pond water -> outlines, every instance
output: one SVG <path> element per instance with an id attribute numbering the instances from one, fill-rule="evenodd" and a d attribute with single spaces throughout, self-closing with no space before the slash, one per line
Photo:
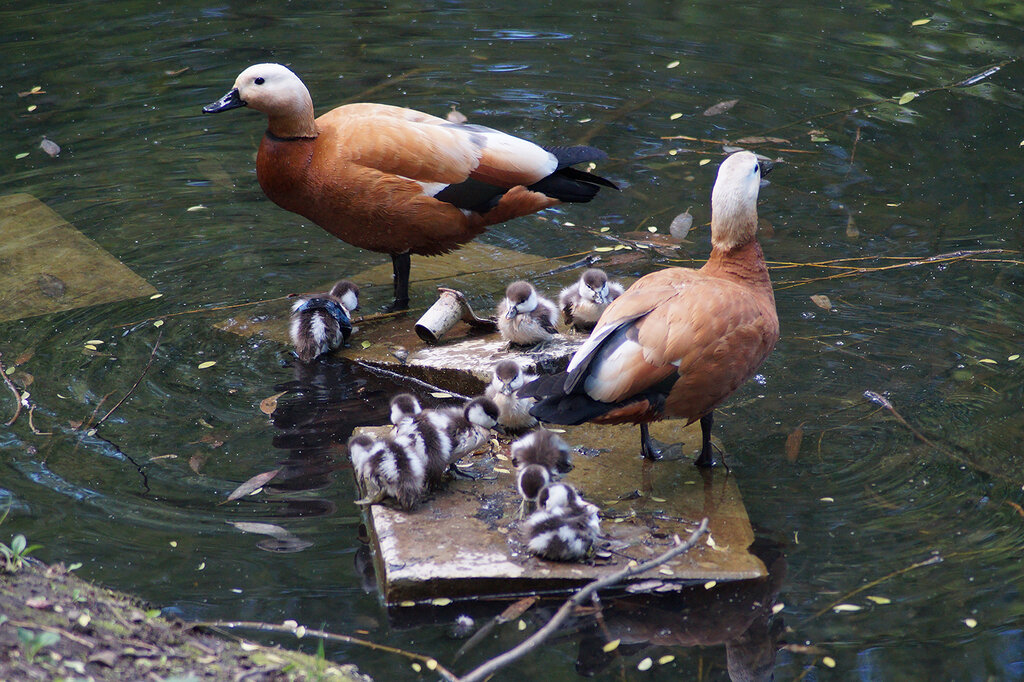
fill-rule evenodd
<path id="1" fill-rule="evenodd" d="M 0 503 L 12 505 L 0 539 L 24 532 L 46 561 L 81 562 L 79 574 L 195 619 L 295 620 L 450 660 L 461 643 L 449 637 L 449 624 L 390 624 L 376 594 L 365 590 L 355 495 L 341 444 L 355 425 L 383 422 L 386 399 L 399 385 L 336 361 L 305 373 L 279 344 L 217 332 L 229 305 L 308 291 L 387 259 L 347 246 L 265 200 L 255 180 L 254 155 L 265 121 L 250 110 L 204 118 L 199 108 L 225 93 L 242 67 L 261 61 L 287 62 L 307 83 L 319 111 L 354 98 L 393 103 L 443 115 L 453 104 L 474 121 L 548 143 L 588 142 L 610 153 L 599 170 L 624 186 L 585 206 L 564 207 L 490 230 L 486 242 L 546 257 L 587 250 L 601 242 L 572 224 L 619 233 L 666 226 L 690 205 L 697 226 L 683 252 L 698 264 L 708 251 L 708 197 L 725 140 L 771 136 L 756 149 L 781 161 L 761 195 L 762 245 L 771 264 L 783 337 L 761 373 L 720 411 L 717 423 L 753 525 L 786 567 L 777 596 L 784 648 L 774 662 L 775 678 L 1020 680 L 1024 675 L 1024 489 L 1024 291 L 1022 205 L 1024 5 L 1001 2 L 744 3 L 586 2 L 460 3 L 378 3 L 28 2 L 2 9 L 0 115 L 6 123 L 0 170 L 4 192 L 33 194 L 155 287 L 162 295 L 0 323 L 2 360 L 34 401 L 33 432 L 25 414 L 0 433 Z M 588 673 L 599 679 L 727 679 L 725 646 L 631 648 Z M 495 679 L 574 679 L 580 643 L 565 635 Z M 354 662 L 378 680 L 417 678 L 404 659 L 351 646 L 330 646 L 331 659 Z M 306 492 L 221 505 L 226 495 L 250 475 L 284 465 L 281 487 Z M 282 553 L 272 539 L 235 530 L 237 520 L 286 526 L 303 551 Z M 462 671 L 524 637 L 511 622 L 453 668 Z M 75 427 L 102 418 L 153 361 L 132 395 L 89 437 Z M 648 257 L 610 270 L 633 279 L 661 265 Z M 261 399 L 291 388 L 272 421 L 258 409 Z M 1004 67 L 970 87 L 947 87 L 995 65 Z M 676 659 L 640 673 L 638 661 L 668 655 Z M 43 135 L 63 148 L 52 158 L 38 148 Z M 376 308 L 390 293 L 378 287 L 364 301 Z M 704 115 L 709 106 L 738 99 L 724 114 Z M 3 388 L 1 421 L 14 406 Z M 497 292 L 475 292 L 485 308 Z"/>

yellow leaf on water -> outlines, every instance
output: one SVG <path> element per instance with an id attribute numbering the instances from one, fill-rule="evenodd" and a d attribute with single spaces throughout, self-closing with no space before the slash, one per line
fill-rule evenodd
<path id="1" fill-rule="evenodd" d="M 591 121 L 593 119 L 589 117 L 585 117 L 578 120 L 578 123 L 586 123 Z"/>
<path id="2" fill-rule="evenodd" d="M 668 63 L 666 66 L 667 69 L 672 69 L 677 67 L 680 65 L 680 61 L 676 60 L 673 61 Z"/>
<path id="3" fill-rule="evenodd" d="M 844 604 L 839 604 L 833 607 L 833 610 L 838 613 L 843 612 L 854 612 L 858 611 L 862 609 L 862 607 L 858 605 L 852 604 L 842 603 Z"/>
<path id="4" fill-rule="evenodd" d="M 675 656 L 671 655 L 664 655 L 658 659 L 658 665 L 664 665 L 671 662 L 675 660 Z"/>
<path id="5" fill-rule="evenodd" d="M 990 364 L 999 364 L 995 360 L 988 358 L 984 358 L 978 360 L 979 363 Z"/>
<path id="6" fill-rule="evenodd" d="M 498 467 L 494 467 L 493 470 L 496 473 L 506 474 L 510 473 L 510 470 L 508 469 Z"/>
<path id="7" fill-rule="evenodd" d="M 976 619 L 972 618 L 966 618 L 963 622 L 968 628 L 972 628 L 976 627 L 978 623 Z"/>
<path id="8" fill-rule="evenodd" d="M 414 662 L 410 665 L 415 672 L 420 673 L 422 670 L 422 666 L 418 663 Z"/>
<path id="9" fill-rule="evenodd" d="M 84 345 L 84 348 L 92 351 L 96 351 L 97 349 L 96 345 L 88 344 L 88 343 Z"/>
<path id="10" fill-rule="evenodd" d="M 1019 359 L 1021 355 L 1017 354 L 1013 354 L 1013 355 L 1008 356 L 1007 360 L 1010 361 L 1015 361 Z"/>
<path id="11" fill-rule="evenodd" d="M 452 603 L 452 600 L 449 598 L 435 598 L 431 603 L 436 606 L 446 606 Z"/>
<path id="12" fill-rule="evenodd" d="M 665 498 L 657 497 L 652 496 L 651 499 L 652 501 L 662 503 L 667 501 Z"/>
<path id="13" fill-rule="evenodd" d="M 659 230 L 658 229 L 656 226 L 650 226 L 647 228 L 648 232 L 655 233 Z"/>
<path id="14" fill-rule="evenodd" d="M 828 296 L 820 294 L 810 295 L 810 299 L 819 307 L 825 310 L 831 310 L 832 306 L 831 302 Z"/>
<path id="15" fill-rule="evenodd" d="M 650 657 L 646 657 L 638 663 L 637 668 L 640 671 L 644 671 L 648 670 L 652 667 L 653 663 L 652 659 Z"/>
<path id="16" fill-rule="evenodd" d="M 931 19 L 929 18 L 924 18 L 922 19 L 915 20 L 910 24 L 913 26 L 919 26 L 924 25 L 930 23 Z"/>
<path id="17" fill-rule="evenodd" d="M 428 669 L 432 671 L 436 670 L 438 666 L 438 662 L 434 659 L 431 658 L 426 660 L 425 664 Z"/>
<path id="18" fill-rule="evenodd" d="M 33 112 L 38 108 L 37 105 L 30 105 L 27 109 L 28 112 Z"/>
<path id="19" fill-rule="evenodd" d="M 780 612 L 785 609 L 785 604 L 783 603 L 776 603 L 772 608 L 772 614 L 774 615 Z"/>
<path id="20" fill-rule="evenodd" d="M 29 152 L 23 152 L 16 154 L 14 158 L 17 160 L 19 160 L 29 156 Z M 1024 142 L 1022 142 L 1022 145 L 1024 145 Z"/>
<path id="21" fill-rule="evenodd" d="M 835 668 L 836 664 L 835 660 L 829 656 L 825 656 L 822 660 L 823 665 L 829 668 Z"/>
<path id="22" fill-rule="evenodd" d="M 199 364 L 197 368 L 201 370 L 203 369 L 210 368 L 218 363 L 215 361 L 206 361 Z"/>
<path id="23" fill-rule="evenodd" d="M 91 340 L 89 340 L 84 343 L 88 344 L 95 345 L 100 345 L 104 343 L 104 341 L 95 339 Z"/>
<path id="24" fill-rule="evenodd" d="M 364 349 L 369 348 L 372 344 L 369 340 L 365 340 L 361 342 L 361 347 Z"/>
<path id="25" fill-rule="evenodd" d="M 563 226 L 570 227 L 574 227 L 576 226 L 575 223 L 567 221 L 563 223 L 562 222 Z"/>
<path id="26" fill-rule="evenodd" d="M 150 297 L 151 300 L 157 299 L 163 296 L 163 294 L 162 293 L 158 293 L 151 296 Z"/>
<path id="27" fill-rule="evenodd" d="M 676 120 L 682 117 L 682 113 L 678 112 L 671 114 L 669 118 L 671 120 Z"/>
<path id="28" fill-rule="evenodd" d="M 884 605 L 892 603 L 889 598 L 878 596 L 869 595 L 865 598 L 872 602 L 879 605 Z"/>
<path id="29" fill-rule="evenodd" d="M 702 159 L 699 161 L 699 165 L 701 166 L 706 165 L 709 163 L 710 163 L 710 159 Z"/>
<path id="30" fill-rule="evenodd" d="M 616 639 L 606 643 L 602 648 L 605 653 L 608 653 L 615 650 L 619 645 L 621 641 L 620 639 Z"/>
<path id="31" fill-rule="evenodd" d="M 901 96 L 898 101 L 898 105 L 904 105 L 915 99 L 918 95 L 917 92 L 912 91 L 908 91 Z"/>
<path id="32" fill-rule="evenodd" d="M 519 620 L 518 623 L 517 627 L 519 631 L 522 631 L 526 629 L 526 624 L 523 620 Z"/>
<path id="33" fill-rule="evenodd" d="M 826 502 L 830 503 L 835 501 L 833 497 L 823 497 L 819 499 L 822 502 Z"/>
<path id="34" fill-rule="evenodd" d="M 704 584 L 704 589 L 709 590 L 713 588 L 717 585 L 717 581 L 713 580 L 710 580 L 705 583 Z"/>
<path id="35" fill-rule="evenodd" d="M 163 326 L 164 322 L 163 320 L 156 320 L 153 324 L 154 327 L 159 327 Z"/>
<path id="36" fill-rule="evenodd" d="M 604 233 L 610 231 L 610 228 L 608 227 L 603 227 L 599 229 L 599 232 Z"/>
<path id="37" fill-rule="evenodd" d="M 433 397 L 440 399 L 450 398 L 453 397 L 452 394 L 444 392 L 433 392 L 429 394 Z"/>
<path id="38" fill-rule="evenodd" d="M 595 247 L 594 250 L 596 252 L 609 252 L 613 250 L 613 247 Z"/>

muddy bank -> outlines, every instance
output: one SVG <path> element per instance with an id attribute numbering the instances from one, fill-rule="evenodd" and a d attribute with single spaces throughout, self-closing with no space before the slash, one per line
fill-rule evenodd
<path id="1" fill-rule="evenodd" d="M 200 680 L 299 680 L 313 679 L 371 682 L 370 678 L 359 674 L 354 666 L 339 665 L 297 652 L 232 640 L 190 630 L 186 623 L 165 619 L 154 609 L 125 594 L 114 592 L 81 580 L 60 565 L 48 566 L 32 561 L 14 573 L 0 572 L 0 680 L 92 679 L 96 680 L 163 679 Z"/>

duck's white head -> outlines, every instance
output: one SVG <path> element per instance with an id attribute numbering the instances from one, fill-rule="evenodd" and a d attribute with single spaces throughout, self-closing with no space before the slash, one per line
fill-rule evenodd
<path id="1" fill-rule="evenodd" d="M 487 398 L 479 397 L 468 402 L 464 409 L 464 415 L 467 420 L 472 423 L 490 430 L 496 426 L 499 413 L 499 409 L 493 401 Z"/>
<path id="2" fill-rule="evenodd" d="M 528 314 L 535 310 L 538 304 L 537 296 L 535 290 L 531 284 L 525 281 L 517 281 L 509 285 L 506 290 L 506 297 L 509 302 L 508 310 L 506 317 L 510 319 L 514 318 L 518 314 Z"/>
<path id="3" fill-rule="evenodd" d="M 515 360 L 503 360 L 496 365 L 493 372 L 492 384 L 496 390 L 504 394 L 509 395 L 513 394 L 524 385 L 524 379 L 520 365 Z"/>
<path id="4" fill-rule="evenodd" d="M 757 156 L 750 151 L 741 151 L 731 155 L 720 165 L 712 193 L 712 244 L 714 248 L 728 250 L 741 246 L 754 238 L 757 226 L 756 204 L 762 176 L 762 165 Z"/>
<path id="5" fill-rule="evenodd" d="M 247 106 L 267 114 L 269 119 L 268 131 L 274 135 L 282 138 L 301 137 L 314 137 L 317 133 L 314 122 L 313 105 L 308 90 L 299 78 L 288 67 L 273 63 L 263 63 L 248 67 L 238 75 L 232 89 L 219 100 L 203 108 L 204 113 L 216 113 L 240 107 Z"/>

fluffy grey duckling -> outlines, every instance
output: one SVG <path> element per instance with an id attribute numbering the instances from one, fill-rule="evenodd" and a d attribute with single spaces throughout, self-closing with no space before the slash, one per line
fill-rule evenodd
<path id="1" fill-rule="evenodd" d="M 528 506 L 531 512 L 535 510 L 539 493 L 550 482 L 550 475 L 546 467 L 536 464 L 531 464 L 519 468 L 517 476 L 517 489 L 522 499 L 519 512 L 519 517 L 521 520 Z"/>
<path id="2" fill-rule="evenodd" d="M 553 478 L 560 474 L 566 473 L 572 469 L 570 458 L 570 449 L 567 443 L 557 435 L 547 429 L 541 428 L 516 440 L 511 446 L 512 464 L 518 467 L 533 465 L 543 466 Z"/>
<path id="3" fill-rule="evenodd" d="M 529 517 L 526 522 L 527 548 L 530 552 L 543 558 L 559 561 L 578 561 L 586 558 L 600 533 L 600 526 L 597 507 L 583 500 L 572 486 L 565 483 L 550 483 L 539 492 L 537 502 L 540 508 Z"/>
<path id="4" fill-rule="evenodd" d="M 396 426 L 396 434 L 416 441 L 422 451 L 426 453 L 426 475 L 428 484 L 432 487 L 438 487 L 444 482 L 446 473 L 463 456 L 471 452 L 487 441 L 491 429 L 496 425 L 499 412 L 498 407 L 489 399 L 480 397 L 469 401 L 461 408 L 447 408 L 425 409 L 410 417 L 402 418 Z"/>
<path id="5" fill-rule="evenodd" d="M 407 393 L 403 393 L 393 396 L 390 402 L 390 420 L 393 425 L 397 427 L 407 420 L 414 419 L 422 410 L 418 400 L 411 394 Z"/>
<path id="6" fill-rule="evenodd" d="M 511 360 L 503 360 L 494 367 L 491 381 L 485 391 L 485 396 L 495 402 L 499 409 L 498 423 L 510 434 L 517 434 L 532 428 L 538 423 L 535 417 L 529 414 L 529 409 L 535 402 L 533 398 L 519 398 L 517 392 L 525 384 L 535 379 L 535 376 L 525 374 L 518 362 Z"/>
<path id="7" fill-rule="evenodd" d="M 581 331 L 592 331 L 608 304 L 625 291 L 621 284 L 609 280 L 607 274 L 601 269 L 593 268 L 585 271 L 577 282 L 561 291 L 558 301 L 565 323 Z"/>
<path id="8" fill-rule="evenodd" d="M 497 308 L 497 323 L 500 334 L 510 345 L 531 346 L 551 340 L 558 332 L 556 327 L 557 317 L 557 310 L 551 301 L 539 295 L 529 282 L 517 281 L 507 286 L 505 297 Z"/>
<path id="9" fill-rule="evenodd" d="M 309 362 L 320 355 L 337 348 L 349 338 L 352 332 L 351 312 L 358 309 L 358 286 L 347 280 L 341 280 L 335 284 L 329 292 L 299 298 L 292 306 L 290 320 L 290 336 L 299 359 L 304 362 Z"/>
<path id="10" fill-rule="evenodd" d="M 350 439 L 348 445 L 349 453 L 357 478 L 368 494 L 356 504 L 377 503 L 386 497 L 394 498 L 403 510 L 409 511 L 421 500 L 426 488 L 427 454 L 416 439 L 401 435 L 380 439 L 374 439 L 366 435 L 359 435 Z"/>

